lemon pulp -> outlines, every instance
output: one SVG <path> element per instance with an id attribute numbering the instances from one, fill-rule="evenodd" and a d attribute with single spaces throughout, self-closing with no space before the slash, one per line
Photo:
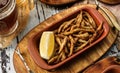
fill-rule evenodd
<path id="1" fill-rule="evenodd" d="M 47 31 L 43 32 L 40 40 L 40 44 L 39 48 L 41 57 L 47 60 L 50 59 L 54 52 L 54 41 L 55 43 L 54 38 L 54 33 L 51 31 Z"/>

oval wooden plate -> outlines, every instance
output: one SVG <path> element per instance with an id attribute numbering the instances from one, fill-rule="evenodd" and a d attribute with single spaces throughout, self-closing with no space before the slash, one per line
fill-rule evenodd
<path id="1" fill-rule="evenodd" d="M 51 26 L 46 26 L 46 28 L 42 30 L 38 31 L 40 32 L 30 38 L 28 41 L 28 49 L 30 53 L 30 54 L 37 65 L 42 68 L 48 70 L 57 69 L 55 68 L 62 66 L 60 65 L 64 65 L 67 61 L 68 62 L 73 59 L 80 54 L 84 53 L 86 50 L 91 49 L 89 48 L 95 45 L 101 41 L 106 37 L 109 32 L 109 25 L 106 20 L 97 10 L 93 8 L 88 6 L 87 8 L 87 6 L 76 10 L 75 9 L 73 13 L 69 12 L 66 17 L 61 19 L 61 20 L 50 25 Z M 51 65 L 46 62 L 43 58 L 41 58 L 39 51 L 40 51 L 38 45 L 39 47 L 39 41 L 43 32 L 46 31 L 53 31 L 60 28 L 60 27 L 63 22 L 64 25 L 64 22 L 69 21 L 77 17 L 78 13 L 79 15 L 81 11 L 85 11 L 88 12 L 95 21 L 96 25 L 100 26 L 99 25 L 103 22 L 105 23 L 103 23 L 103 27 L 102 29 L 104 30 L 100 37 L 95 40 L 90 45 L 86 45 L 83 49 L 80 50 L 75 53 L 73 53 L 73 54 L 62 61 L 56 64 Z"/>
<path id="2" fill-rule="evenodd" d="M 107 52 L 114 42 L 117 37 L 118 31 L 114 30 L 113 32 L 112 28 L 111 28 L 109 33 L 106 38 L 99 43 L 92 47 L 90 47 L 95 49 L 93 50 L 91 49 L 86 51 L 86 52 L 80 55 L 74 59 L 69 62 L 68 62 L 62 66 L 54 70 L 52 73 L 77 73 L 81 71 L 87 67 L 92 64 L 96 61 Z M 59 20 L 63 17 L 67 15 L 69 11 L 70 12 L 71 12 L 84 6 L 89 6 L 95 8 L 96 8 L 96 5 L 86 4 L 84 5 L 80 4 L 82 5 L 78 5 L 65 10 L 59 13 L 54 15 L 41 23 L 28 33 L 20 42 L 16 48 L 17 49 L 19 48 L 21 53 L 25 60 L 28 65 L 34 73 L 51 73 L 51 72 L 40 68 L 33 60 L 28 50 L 28 41 L 31 36 L 35 35 L 35 33 L 38 33 L 40 29 L 44 29 L 45 27 L 50 25 L 55 22 Z M 13 61 L 15 69 L 17 73 L 27 73 L 27 71 L 22 61 L 19 56 L 15 53 L 14 53 L 13 57 Z M 101 14 L 105 14 L 100 10 L 99 10 Z M 112 15 L 111 13 L 108 15 Z M 107 18 L 106 15 L 105 17 Z M 112 40 L 109 40 L 110 39 Z"/>
<path id="3" fill-rule="evenodd" d="M 73 3 L 79 1 L 77 0 L 39 0 L 42 2 L 46 4 L 53 5 L 55 6 L 68 4 Z"/>

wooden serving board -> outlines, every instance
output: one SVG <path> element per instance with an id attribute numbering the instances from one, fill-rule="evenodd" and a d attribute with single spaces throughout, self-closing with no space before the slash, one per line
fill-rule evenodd
<path id="1" fill-rule="evenodd" d="M 107 4 L 115 4 L 113 5 L 117 4 L 120 4 L 120 0 L 98 0 L 100 1 Z"/>
<path id="2" fill-rule="evenodd" d="M 19 48 L 21 53 L 24 58 L 26 62 L 30 68 L 34 73 L 76 73 L 80 72 L 96 61 L 107 52 L 114 42 L 116 40 L 118 32 L 117 30 L 112 30 L 112 28 L 110 28 L 110 31 L 106 38 L 99 43 L 92 47 L 88 50 L 83 53 L 75 58 L 69 62 L 58 68 L 52 71 L 49 71 L 42 69 L 35 63 L 30 55 L 29 51 L 28 50 L 28 42 L 29 38 L 39 31 L 39 30 L 44 28 L 57 20 L 58 20 L 63 17 L 69 12 L 74 11 L 76 9 L 80 8 L 84 6 L 89 6 L 95 8 L 97 7 L 94 5 L 88 4 L 84 4 L 86 5 L 78 5 L 70 8 L 59 13 L 55 15 L 54 15 L 41 23 L 28 33 L 20 42 L 16 48 L 17 49 Z M 27 73 L 27 71 L 22 61 L 18 55 L 14 52 L 13 59 L 14 66 L 17 73 Z M 104 14 L 100 9 L 99 11 L 103 14 Z M 115 19 L 114 16 L 113 18 Z"/>
<path id="3" fill-rule="evenodd" d="M 5 41 L 2 47 L 3 48 L 4 48 L 10 45 L 13 39 L 24 29 L 27 24 L 27 23 L 29 16 L 30 11 L 33 7 L 34 5 L 33 0 L 28 1 L 30 0 L 25 0 L 25 2 L 23 4 L 19 3 L 17 4 L 18 10 L 18 26 L 15 32 L 12 34 L 8 36 L 4 37 L 1 38 L 8 41 Z M 1 39 L 0 41 L 1 43 Z"/>
<path id="4" fill-rule="evenodd" d="M 39 0 L 42 2 L 46 4 L 57 6 L 62 5 L 73 3 L 79 1 L 77 0 Z"/>

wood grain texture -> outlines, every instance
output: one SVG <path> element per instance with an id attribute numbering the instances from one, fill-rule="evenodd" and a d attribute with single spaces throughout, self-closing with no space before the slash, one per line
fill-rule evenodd
<path id="1" fill-rule="evenodd" d="M 100 1 L 107 4 L 115 4 L 113 5 L 117 4 L 120 4 L 120 0 L 98 0 Z"/>
<path id="2" fill-rule="evenodd" d="M 55 15 L 54 15 L 51 17 L 42 22 L 32 30 L 21 40 L 16 49 L 19 48 L 21 52 L 21 53 L 29 67 L 35 72 L 33 73 L 75 73 L 80 72 L 90 65 L 94 63 L 96 61 L 104 54 L 107 52 L 114 42 L 117 36 L 118 32 L 118 31 L 110 29 L 110 31 L 107 37 L 99 43 L 96 45 L 92 47 L 88 50 L 82 54 L 78 56 L 74 59 L 60 67 L 55 70 L 51 71 L 49 71 L 42 69 L 36 64 L 35 63 L 29 53 L 28 48 L 28 42 L 29 38 L 39 31 L 39 30 L 44 28 L 50 25 L 58 20 L 59 20 L 63 17 L 67 15 L 67 12 L 71 12 L 84 6 L 90 6 L 94 8 L 97 6 L 89 4 L 87 5 L 78 5 L 76 6 L 63 11 Z M 17 73 L 27 73 L 27 72 L 24 65 L 23 66 L 23 62 L 20 59 L 18 55 L 15 52 L 13 56 L 13 61 L 15 69 Z"/>
<path id="3" fill-rule="evenodd" d="M 120 66 L 120 65 L 119 61 L 116 60 L 120 60 L 118 58 L 114 57 L 108 57 L 106 58 L 105 58 L 99 61 L 88 68 L 83 72 L 86 73 L 120 73 L 120 68 L 119 70 Z"/>
<path id="4" fill-rule="evenodd" d="M 63 5 L 76 2 L 79 0 L 39 0 L 42 2 L 46 4 L 52 5 L 56 6 Z"/>
<path id="5" fill-rule="evenodd" d="M 26 27 L 29 16 L 30 11 L 33 7 L 33 4 L 35 3 L 30 4 L 32 3 L 30 2 L 34 0 L 29 1 L 27 0 L 25 0 L 25 3 L 19 6 L 19 4 L 17 4 L 18 10 L 18 27 L 14 33 L 8 36 L 1 38 L 8 41 L 5 41 L 3 46 L 1 47 L 4 48 L 10 45 L 13 39 Z M 1 41 L 1 40 L 0 39 L 0 41 Z"/>

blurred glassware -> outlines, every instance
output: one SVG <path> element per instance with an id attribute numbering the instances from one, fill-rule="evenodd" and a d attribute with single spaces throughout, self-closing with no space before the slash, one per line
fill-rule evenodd
<path id="1" fill-rule="evenodd" d="M 12 34 L 12 32 L 13 34 L 16 29 L 17 29 L 18 25 L 18 10 L 16 4 L 16 0 L 0 0 L 0 48 L 1 48 L 6 44 L 3 42 L 6 42 L 6 39 L 3 38 L 6 37 Z"/>
<path id="2" fill-rule="evenodd" d="M 0 0 L 0 36 L 7 36 L 13 33 L 17 28 L 18 24 L 18 19 L 17 21 L 18 15 L 18 10 L 16 6 L 16 1 L 14 0 Z"/>
<path id="3" fill-rule="evenodd" d="M 15 27 L 14 25 L 12 29 L 12 24 L 11 27 L 9 24 L 10 28 L 9 26 L 8 28 L 4 29 L 5 27 L 3 29 L 3 22 L 1 22 L 1 18 L 2 19 L 5 19 L 2 17 L 6 17 L 5 16 L 7 17 L 10 16 L 11 18 L 7 21 L 13 22 L 13 20 L 16 21 L 14 20 L 16 19 L 12 19 L 16 16 L 15 14 L 17 13 L 13 13 L 11 12 L 13 10 L 14 12 L 14 8 L 18 10 L 17 12 L 18 16 L 17 14 L 18 18 L 17 17 L 18 21 L 17 23 L 21 24 L 22 22 L 19 21 L 23 21 L 24 18 L 25 16 L 25 18 L 29 16 L 28 15 L 31 9 L 32 10 L 34 7 L 34 0 L 0 0 L 0 23 L 1 23 L 0 26 L 0 49 L 5 48 L 9 45 L 10 45 L 11 42 L 13 38 L 14 39 L 17 34 L 18 34 L 19 30 L 21 31 L 19 27 L 21 25 L 19 25 L 17 30 L 13 29 L 16 28 L 17 28 L 17 26 Z M 14 31 L 10 33 L 5 36 L 3 36 L 3 32 L 5 32 L 7 31 L 5 30 L 9 28 L 11 31 Z M 11 2 L 13 2 L 11 7 L 9 4 L 7 7 L 8 2 L 9 3 L 11 4 Z M 7 9 L 5 10 L 6 12 L 3 12 L 4 10 L 3 11 L 4 8 Z M 10 8 L 9 7 L 11 8 L 9 9 L 8 10 L 9 11 L 6 11 L 8 9 L 5 8 Z M 10 15 L 10 11 L 12 14 L 12 16 Z M 21 18 L 22 16 L 23 18 Z M 1 35 L 2 33 L 2 37 Z M 4 14 L 6 15 L 3 15 Z M 11 34 L 12 33 L 14 34 Z"/>

